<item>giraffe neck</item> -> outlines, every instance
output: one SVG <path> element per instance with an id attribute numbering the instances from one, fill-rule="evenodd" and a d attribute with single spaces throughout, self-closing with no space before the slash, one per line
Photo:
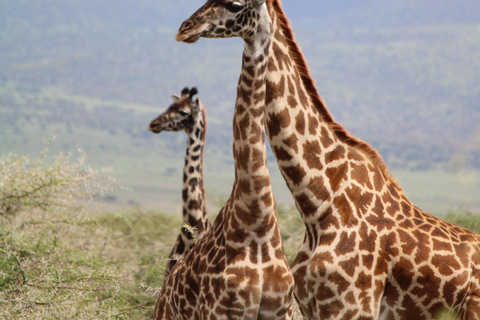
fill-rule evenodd
<path id="1" fill-rule="evenodd" d="M 235 180 L 230 202 L 234 207 L 228 228 L 239 228 L 241 233 L 228 232 L 243 243 L 249 239 L 241 239 L 247 230 L 265 231 L 264 226 L 269 223 L 269 230 L 276 217 L 276 209 L 268 171 L 265 141 L 264 107 L 265 89 L 265 76 L 268 51 L 270 46 L 270 21 L 264 4 L 261 12 L 263 17 L 254 37 L 245 40 L 244 50 L 242 60 L 242 68 L 237 89 L 237 96 L 233 122 L 234 135 L 233 150 L 235 165 Z"/>
<path id="2" fill-rule="evenodd" d="M 206 130 L 205 112 L 202 110 L 196 119 L 191 129 L 186 131 L 187 135 L 187 144 L 183 174 L 182 199 L 182 205 L 183 223 L 196 228 L 198 234 L 202 234 L 206 229 L 208 222 L 206 207 L 206 202 L 204 186 L 203 165 L 203 152 L 205 144 Z"/>
<path id="3" fill-rule="evenodd" d="M 319 217 L 312 218 L 313 213 L 329 212 L 329 204 L 327 200 L 332 199 L 332 195 L 341 192 L 344 184 L 352 175 L 357 167 L 361 169 L 354 173 L 360 184 L 367 183 L 379 189 L 391 186 L 400 190 L 395 180 L 389 176 L 385 165 L 375 150 L 365 143 L 351 136 L 337 123 L 333 120 L 324 103 L 317 93 L 302 54 L 298 48 L 287 20 L 278 1 L 274 0 L 269 2 L 269 11 L 273 26 L 272 49 L 269 56 L 266 78 L 266 112 L 267 134 L 281 172 L 307 225 L 317 223 Z M 368 172 L 375 172 L 371 176 Z M 350 161 L 352 165 L 345 164 Z"/>

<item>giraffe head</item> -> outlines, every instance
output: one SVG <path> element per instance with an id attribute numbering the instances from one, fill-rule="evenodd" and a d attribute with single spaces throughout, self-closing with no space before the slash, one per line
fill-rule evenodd
<path id="1" fill-rule="evenodd" d="M 189 18 L 182 23 L 176 37 L 177 41 L 192 43 L 196 42 L 200 37 L 211 38 L 219 38 L 240 37 L 246 39 L 254 34 L 258 25 L 257 21 L 260 17 L 259 13 L 266 0 L 209 0 Z"/>
<path id="2" fill-rule="evenodd" d="M 152 133 L 159 133 L 162 131 L 172 131 L 170 132 L 185 130 L 183 131 L 189 132 L 193 127 L 196 120 L 203 108 L 199 98 L 193 99 L 193 96 L 198 92 L 195 87 L 190 90 L 187 88 L 183 89 L 180 97 L 176 95 L 171 95 L 173 104 L 163 113 L 151 122 L 148 128 Z"/>

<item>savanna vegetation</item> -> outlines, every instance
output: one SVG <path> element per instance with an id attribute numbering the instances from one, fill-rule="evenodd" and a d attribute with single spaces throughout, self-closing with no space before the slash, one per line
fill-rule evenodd
<path id="1" fill-rule="evenodd" d="M 123 187 L 105 170 L 96 171 L 86 165 L 84 152 L 49 157 L 46 148 L 39 157 L 34 159 L 12 155 L 1 157 L 0 163 L 0 318 L 5 319 L 151 319 L 157 292 L 162 285 L 165 262 L 181 224 L 180 218 L 162 212 L 144 210 L 133 206 L 111 211 L 102 210 L 97 201 L 104 192 Z M 304 228 L 298 212 L 289 206 L 279 206 L 279 217 L 287 258 L 292 262 L 303 239 Z M 445 219 L 480 233 L 480 224 L 476 215 L 468 210 L 446 212 Z M 223 202 L 219 199 L 217 205 L 221 206 Z"/>

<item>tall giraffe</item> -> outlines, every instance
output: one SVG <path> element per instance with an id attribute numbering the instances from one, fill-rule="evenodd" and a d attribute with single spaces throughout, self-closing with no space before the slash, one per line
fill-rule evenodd
<path id="1" fill-rule="evenodd" d="M 292 309 L 294 280 L 285 256 L 276 213 L 276 207 L 267 166 L 264 113 L 266 59 L 270 42 L 270 22 L 264 0 L 250 0 L 247 4 L 249 14 L 241 16 L 246 23 L 246 28 L 236 28 L 231 34 L 244 38 L 244 48 L 241 73 L 238 84 L 233 123 L 233 152 L 235 167 L 235 178 L 231 196 L 220 212 L 212 228 L 175 267 L 165 281 L 156 305 L 154 319 L 290 319 L 294 313 Z M 226 19 L 222 22 L 228 26 L 230 18 L 236 17 L 237 4 L 218 8 L 226 11 Z"/>
<path id="2" fill-rule="evenodd" d="M 205 109 L 198 96 L 194 101 L 193 96 L 198 93 L 196 88 L 189 89 L 185 87 L 181 92 L 181 97 L 172 94 L 173 103 L 169 108 L 150 123 L 149 128 L 150 131 L 157 134 L 163 131 L 168 131 L 172 132 L 185 131 L 187 135 L 187 144 L 183 174 L 182 197 L 182 210 L 183 224 L 193 228 L 193 233 L 182 227 L 174 246 L 170 254 L 165 273 L 166 278 L 179 258 L 183 258 L 186 253 L 194 246 L 195 242 L 199 239 L 211 228 L 211 224 L 208 220 L 206 198 L 204 186 L 203 167 L 204 150 L 206 135 L 206 128 L 207 126 Z"/>
<path id="3" fill-rule="evenodd" d="M 385 164 L 375 150 L 363 141 L 353 137 L 339 124 L 334 121 L 316 90 L 305 60 L 295 41 L 291 28 L 278 0 L 266 0 L 273 29 L 267 67 L 265 105 L 267 134 L 282 174 L 294 198 L 306 227 L 304 242 L 292 266 L 295 282 L 295 294 L 303 314 L 307 319 L 435 319 L 453 316 L 463 319 L 480 319 L 480 257 L 479 252 L 480 236 L 464 229 L 438 219 L 420 210 L 408 200 L 398 183 L 388 172 Z M 202 8 L 182 24 L 177 35 L 177 41 L 194 42 L 200 37 L 230 37 L 237 28 L 246 27 L 242 16 L 249 15 L 248 1 L 209 0 Z M 222 23 L 230 5 L 235 7 L 239 16 Z"/>

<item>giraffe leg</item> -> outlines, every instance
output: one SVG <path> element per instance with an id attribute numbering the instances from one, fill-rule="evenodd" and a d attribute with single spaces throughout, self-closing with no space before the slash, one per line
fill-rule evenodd
<path id="1" fill-rule="evenodd" d="M 182 237 L 182 236 L 181 232 L 178 236 L 173 248 L 169 256 L 165 272 L 165 280 L 169 274 L 170 273 L 177 262 L 178 261 L 178 257 L 183 257 L 185 253 L 185 244 Z"/>

